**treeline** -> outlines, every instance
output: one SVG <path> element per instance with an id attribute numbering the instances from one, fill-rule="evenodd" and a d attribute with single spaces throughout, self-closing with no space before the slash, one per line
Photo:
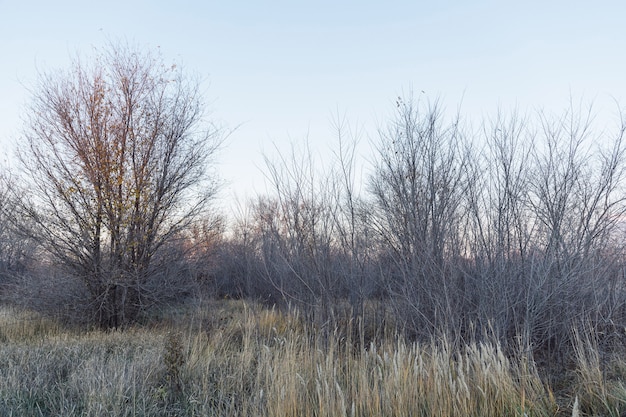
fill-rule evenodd
<path id="1" fill-rule="evenodd" d="M 411 98 L 398 100 L 395 116 L 375 139 L 375 157 L 362 183 L 357 175 L 358 163 L 354 138 L 348 137 L 345 124 L 339 123 L 335 162 L 320 170 L 309 147 L 282 151 L 275 160 L 267 159 L 267 174 L 274 191 L 251 202 L 239 216 L 229 238 L 220 246 L 218 268 L 214 274 L 215 290 L 222 296 L 259 298 L 270 303 L 288 304 L 306 312 L 317 325 L 331 328 L 346 317 L 341 307 L 349 303 L 354 327 L 373 305 L 396 328 L 411 338 L 427 339 L 436 335 L 463 342 L 492 336 L 510 347 L 526 346 L 552 355 L 569 350 L 573 329 L 593 329 L 607 343 L 623 342 L 626 313 L 624 278 L 624 128 L 622 121 L 612 130 L 595 131 L 591 113 L 573 107 L 558 115 L 537 112 L 530 115 L 502 114 L 472 130 L 460 117 L 446 117 L 439 103 L 422 103 Z"/>
<path id="2" fill-rule="evenodd" d="M 254 299 L 283 308 L 295 308 L 324 334 L 342 328 L 363 344 L 390 327 L 409 338 L 426 339 L 437 335 L 456 342 L 492 337 L 511 347 L 527 346 L 551 354 L 568 350 L 574 329 L 591 328 L 608 344 L 623 340 L 626 323 L 626 293 L 624 275 L 625 151 L 623 119 L 613 128 L 595 125 L 592 112 L 573 106 L 561 114 L 503 112 L 475 127 L 458 115 L 449 117 L 438 102 L 423 102 L 410 96 L 398 99 L 393 116 L 373 139 L 373 155 L 364 163 L 357 151 L 358 138 L 352 135 L 344 119 L 336 122 L 337 141 L 333 160 L 318 164 L 309 145 L 280 150 L 274 159 L 267 155 L 265 172 L 272 191 L 249 200 L 236 215 L 225 218 L 209 205 L 217 196 L 210 160 L 221 143 L 215 128 L 202 129 L 203 111 L 197 88 L 174 67 L 164 66 L 158 56 L 137 54 L 117 45 L 94 61 L 93 67 L 77 63 L 73 72 L 43 77 L 26 125 L 24 148 L 19 150 L 23 174 L 5 175 L 0 196 L 0 295 L 5 302 L 17 303 L 70 320 L 93 323 L 101 327 L 118 327 L 142 320 L 158 307 L 199 295 Z"/>

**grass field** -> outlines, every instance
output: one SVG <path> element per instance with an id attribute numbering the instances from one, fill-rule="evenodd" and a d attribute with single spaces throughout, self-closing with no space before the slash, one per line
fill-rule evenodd
<path id="1" fill-rule="evenodd" d="M 0 311 L 0 416 L 363 416 L 520 416 L 621 415 L 626 412 L 626 360 L 614 359 L 608 364 L 602 363 L 589 338 L 581 334 L 575 365 L 559 378 L 559 387 L 549 386 L 530 358 L 523 355 L 508 357 L 497 345 L 471 344 L 454 349 L 444 340 L 434 340 L 426 344 L 405 343 L 401 338 L 390 336 L 360 350 L 338 333 L 326 338 L 317 337 L 315 329 L 305 326 L 297 316 L 239 301 L 214 301 L 169 312 L 165 317 L 130 329 L 109 332 L 69 329 L 33 313 L 7 308 Z"/>

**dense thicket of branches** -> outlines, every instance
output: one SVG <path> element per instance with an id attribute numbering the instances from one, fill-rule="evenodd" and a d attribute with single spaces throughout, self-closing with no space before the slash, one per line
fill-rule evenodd
<path id="1" fill-rule="evenodd" d="M 123 45 L 114 45 L 87 64 L 77 59 L 70 71 L 42 74 L 27 116 L 23 147 L 18 151 L 28 181 L 15 200 L 15 219 L 22 232 L 35 240 L 65 272 L 81 280 L 90 298 L 89 312 L 102 327 L 116 327 L 134 320 L 143 309 L 157 298 L 158 291 L 163 289 L 163 281 L 154 282 L 172 262 L 171 254 L 181 255 L 171 246 L 204 212 L 216 188 L 208 175 L 208 164 L 218 144 L 215 130 L 203 125 L 203 106 L 196 82 L 187 78 L 176 66 L 166 66 L 158 55 L 139 52 Z"/>
<path id="2" fill-rule="evenodd" d="M 410 99 L 397 101 L 396 115 L 376 138 L 374 164 L 362 188 L 355 180 L 354 138 L 346 138 L 345 124 L 339 123 L 337 160 L 321 169 L 308 147 L 279 152 L 277 159 L 267 159 L 267 175 L 274 192 L 253 202 L 238 220 L 238 231 L 224 248 L 222 266 L 232 272 L 216 276 L 222 289 L 231 288 L 231 295 L 254 296 L 299 307 L 328 329 L 337 326 L 337 312 L 347 301 L 357 322 L 362 314 L 365 301 L 375 301 L 393 313 L 394 322 L 410 336 L 421 338 L 443 333 L 455 340 L 477 338 L 488 332 L 506 343 L 518 343 L 555 353 L 570 340 L 572 326 L 591 323 L 605 334 L 619 335 L 626 321 L 623 245 L 625 198 L 624 125 L 621 120 L 614 130 L 595 131 L 591 114 L 572 107 L 559 116 L 539 112 L 530 116 L 500 114 L 472 132 L 458 117 L 448 118 L 438 103 L 423 104 Z M 229 287 L 219 280 L 228 277 Z"/>

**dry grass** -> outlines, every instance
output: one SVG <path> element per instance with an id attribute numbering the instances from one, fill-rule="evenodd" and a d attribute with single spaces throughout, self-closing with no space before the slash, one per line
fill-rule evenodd
<path id="1" fill-rule="evenodd" d="M 538 416 L 571 415 L 575 396 L 579 395 L 581 415 L 617 415 L 625 411 L 626 389 L 618 376 L 610 379 L 600 369 L 591 347 L 581 348 L 570 395 L 557 401 L 550 388 L 543 383 L 531 360 L 524 357 L 508 358 L 497 345 L 471 344 L 456 350 L 443 340 L 423 345 L 406 343 L 399 338 L 381 341 L 359 351 L 338 334 L 322 344 L 298 317 L 236 301 L 227 301 L 199 306 L 192 311 L 171 312 L 167 321 L 119 332 L 81 332 L 65 329 L 52 321 L 14 310 L 3 310 L 0 315 L 0 415 L 5 416 L 388 416 Z"/>

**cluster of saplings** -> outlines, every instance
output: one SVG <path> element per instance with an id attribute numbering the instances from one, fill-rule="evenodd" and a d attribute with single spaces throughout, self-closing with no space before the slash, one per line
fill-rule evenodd
<path id="1" fill-rule="evenodd" d="M 123 327 L 141 320 L 154 309 L 198 294 L 256 299 L 275 306 L 296 309 L 320 331 L 332 331 L 347 324 L 363 344 L 390 328 L 407 338 L 424 339 L 439 335 L 460 343 L 491 336 L 509 348 L 523 346 L 552 355 L 567 351 L 575 329 L 593 330 L 607 347 L 624 341 L 626 321 L 626 293 L 624 271 L 625 155 L 624 120 L 613 126 L 597 126 L 591 112 L 573 105 L 562 113 L 500 114 L 477 125 L 447 114 L 437 102 L 425 102 L 412 97 L 398 98 L 393 115 L 372 138 L 372 154 L 363 162 L 357 151 L 359 140 L 342 120 L 336 124 L 337 140 L 333 161 L 319 165 L 308 146 L 279 151 L 276 159 L 267 158 L 265 171 L 272 191 L 248 201 L 229 223 L 213 209 L 218 187 L 213 161 L 225 135 L 206 119 L 198 83 L 157 55 L 116 44 L 87 62 L 77 59 L 70 70 L 42 74 L 35 88 L 18 148 L 19 170 L 5 176 L 1 197 L 0 239 L 1 295 L 6 302 L 14 301 L 60 317 L 108 328 Z"/>

